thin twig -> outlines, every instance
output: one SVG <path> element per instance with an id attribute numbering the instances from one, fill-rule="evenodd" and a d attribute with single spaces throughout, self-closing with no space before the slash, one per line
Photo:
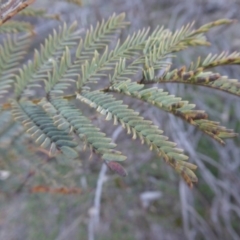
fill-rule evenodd
<path id="1" fill-rule="evenodd" d="M 106 180 L 107 165 L 103 163 L 98 177 L 97 186 L 95 193 L 94 201 L 94 205 L 90 208 L 89 212 L 90 220 L 89 218 L 88 231 L 88 240 L 95 240 L 94 233 L 99 225 L 100 220 L 101 200 L 103 185 Z M 117 141 L 116 140 L 121 132 L 122 132 L 122 127 L 120 126 L 113 132 L 112 136 L 112 140 L 115 141 Z"/>
<path id="2" fill-rule="evenodd" d="M 90 218 L 88 228 L 88 240 L 94 240 L 94 233 L 96 229 L 99 224 L 100 217 L 101 199 L 103 185 L 106 179 L 107 166 L 104 164 L 103 164 L 100 171 L 97 183 L 97 187 L 96 189 L 94 201 L 94 205 L 93 206 L 89 211 Z"/>
<path id="3" fill-rule="evenodd" d="M 26 185 L 31 178 L 31 177 L 35 175 L 35 171 L 34 170 L 30 170 L 28 174 L 27 175 L 24 180 L 18 187 L 14 192 L 14 194 L 19 194 Z"/>

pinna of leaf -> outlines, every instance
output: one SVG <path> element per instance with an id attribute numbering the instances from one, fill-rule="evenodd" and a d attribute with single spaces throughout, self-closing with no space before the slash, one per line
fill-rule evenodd
<path id="1" fill-rule="evenodd" d="M 180 174 L 190 187 L 198 180 L 193 171 L 198 168 L 193 164 L 187 162 L 188 158 L 183 152 L 183 150 L 176 147 L 176 143 L 170 141 L 156 125 L 140 116 L 138 112 L 123 104 L 122 100 L 117 100 L 113 94 L 119 94 L 143 101 L 184 120 L 222 144 L 224 138 L 229 138 L 237 136 L 234 132 L 208 119 L 208 115 L 202 110 L 196 110 L 195 105 L 155 87 L 148 86 L 155 83 L 181 83 L 197 85 L 221 90 L 240 97 L 240 85 L 238 81 L 206 70 L 218 66 L 240 63 L 239 53 L 214 55 L 210 55 L 203 61 L 199 58 L 196 64 L 192 63 L 189 67 L 171 69 L 171 62 L 166 61 L 172 53 L 184 50 L 192 46 L 205 46 L 210 45 L 203 34 L 213 27 L 231 23 L 231 20 L 223 19 L 204 25 L 197 29 L 193 29 L 193 23 L 173 32 L 160 26 L 149 35 L 149 29 L 144 29 L 128 36 L 124 42 L 117 42 L 113 50 L 109 50 L 108 46 L 112 41 L 114 35 L 129 24 L 124 19 L 126 14 L 114 15 L 107 20 L 97 24 L 95 28 L 91 27 L 86 33 L 86 37 L 82 38 L 76 23 L 69 26 L 65 24 L 53 32 L 41 47 L 41 51 L 36 50 L 33 60 L 28 62 L 16 75 L 14 98 L 2 106 L 11 108 L 14 119 L 22 124 L 27 132 L 35 141 L 41 147 L 48 150 L 51 156 L 60 153 L 67 157 L 78 158 L 77 146 L 81 140 L 89 149 L 100 155 L 108 167 L 122 176 L 126 175 L 125 169 L 117 162 L 123 161 L 127 158 L 120 152 L 114 149 L 116 145 L 100 129 L 95 127 L 89 118 L 85 116 L 72 100 L 79 101 L 88 105 L 106 117 L 107 122 L 112 120 L 114 124 L 120 124 L 135 139 L 139 138 L 141 142 L 148 145 L 151 150 L 155 150 L 160 157 Z M 45 94 L 41 99 L 30 99 L 25 90 L 39 86 L 44 78 Z M 100 81 L 104 77 L 109 80 L 108 86 L 103 89 L 93 90 L 89 85 Z M 144 77 L 139 81 L 132 81 L 140 70 Z M 155 75 L 157 69 L 162 69 L 164 73 L 160 78 Z M 65 90 L 70 88 L 74 89 L 72 95 L 65 95 Z M 75 48 L 76 53 L 74 61 L 72 61 L 71 51 Z M 19 45 L 14 43 L 13 49 Z M 10 82 L 6 82 L 6 89 Z"/>

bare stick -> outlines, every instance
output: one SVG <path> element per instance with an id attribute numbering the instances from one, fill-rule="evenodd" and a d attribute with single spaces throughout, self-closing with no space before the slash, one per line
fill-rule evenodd
<path id="1" fill-rule="evenodd" d="M 94 204 L 89 210 L 89 218 L 90 216 L 88 227 L 88 240 L 94 240 L 94 233 L 99 225 L 100 216 L 101 202 L 102 191 L 103 185 L 106 180 L 107 165 L 106 164 L 102 164 L 97 183 L 97 186 L 94 199 Z M 118 137 L 122 130 L 122 128 L 120 125 L 114 132 L 112 135 L 113 142 L 114 141 L 118 138 Z"/>

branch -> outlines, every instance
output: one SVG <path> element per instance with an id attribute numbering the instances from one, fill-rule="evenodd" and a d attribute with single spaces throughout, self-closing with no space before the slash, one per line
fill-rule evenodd
<path id="1" fill-rule="evenodd" d="M 35 0 L 28 0 L 24 2 L 18 2 L 15 0 L 9 0 L 9 1 L 2 5 L 1 8 L 1 15 L 0 26 L 17 14 L 21 11 L 27 7 L 31 4 L 35 2 Z"/>

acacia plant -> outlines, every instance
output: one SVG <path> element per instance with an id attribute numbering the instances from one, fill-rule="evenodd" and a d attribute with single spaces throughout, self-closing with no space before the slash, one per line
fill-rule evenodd
<path id="1" fill-rule="evenodd" d="M 232 20 L 223 19 L 206 24 L 198 28 L 194 28 L 194 24 L 189 24 L 176 31 L 172 31 L 163 27 L 158 27 L 152 30 L 148 28 L 137 31 L 127 37 L 124 41 L 116 40 L 116 35 L 129 25 L 123 13 L 119 15 L 114 14 L 107 20 L 103 20 L 83 33 L 75 22 L 70 26 L 63 24 L 50 35 L 39 48 L 34 50 L 34 57 L 21 65 L 31 41 L 33 33 L 33 28 L 19 27 L 20 22 L 12 24 L 10 18 L 17 13 L 28 15 L 49 17 L 45 13 L 28 8 L 19 12 L 33 1 L 7 1 L 15 4 L 2 18 L 0 29 L 8 29 L 1 32 L 16 32 L 15 34 L 6 36 L 1 46 L 0 65 L 0 94 L 1 98 L 0 129 L 1 157 L 1 169 L 6 170 L 9 166 L 13 167 L 15 163 L 9 163 L 8 153 L 19 157 L 25 155 L 27 150 L 30 157 L 35 151 L 47 153 L 51 159 L 80 159 L 79 154 L 83 145 L 97 155 L 113 170 L 122 175 L 127 174 L 119 162 L 126 160 L 126 156 L 116 149 L 117 145 L 92 123 L 91 119 L 84 115 L 79 105 L 79 101 L 105 117 L 106 121 L 110 121 L 115 125 L 120 124 L 133 139 L 140 139 L 142 143 L 148 145 L 158 156 L 179 173 L 190 187 L 198 180 L 195 173 L 197 166 L 187 161 L 189 157 L 164 135 L 162 130 L 151 121 L 146 119 L 119 99 L 129 95 L 133 100 L 137 99 L 168 113 L 172 114 L 197 128 L 214 140 L 223 145 L 226 138 L 232 138 L 237 135 L 233 130 L 227 129 L 218 123 L 209 119 L 205 111 L 195 108 L 195 104 L 190 103 L 159 88 L 155 83 L 179 83 L 197 85 L 221 91 L 240 96 L 240 83 L 236 80 L 209 70 L 219 66 L 240 63 L 240 53 L 236 52 L 229 54 L 224 52 L 217 55 L 210 54 L 203 59 L 199 57 L 188 66 L 172 67 L 176 53 L 191 47 L 206 46 L 210 44 L 207 40 L 205 35 L 211 28 L 232 23 Z M 21 33 L 30 29 L 30 34 Z"/>

